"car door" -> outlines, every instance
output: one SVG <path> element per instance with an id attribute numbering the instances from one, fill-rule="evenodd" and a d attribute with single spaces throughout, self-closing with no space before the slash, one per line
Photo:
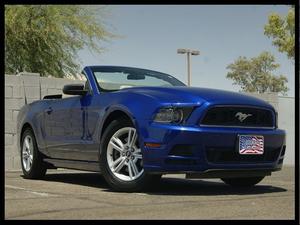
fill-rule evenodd
<path id="1" fill-rule="evenodd" d="M 76 154 L 76 148 L 74 148 L 78 143 L 79 140 L 76 140 L 75 136 L 82 132 L 82 119 L 77 120 L 76 125 L 77 130 L 72 129 L 72 122 L 74 121 L 74 117 L 79 117 L 82 113 L 80 102 L 80 96 L 75 96 L 67 98 L 51 101 L 48 108 L 44 111 L 45 117 L 45 137 L 47 150 L 49 154 L 52 158 L 65 159 L 73 159 Z"/>
<path id="2" fill-rule="evenodd" d="M 99 111 L 97 109 L 94 97 L 87 81 L 85 87 L 89 92 L 83 96 L 76 96 L 53 101 L 45 112 L 45 130 L 47 150 L 52 158 L 73 160 L 96 161 L 98 160 L 98 150 L 99 144 L 95 136 L 96 126 L 99 122 Z"/>

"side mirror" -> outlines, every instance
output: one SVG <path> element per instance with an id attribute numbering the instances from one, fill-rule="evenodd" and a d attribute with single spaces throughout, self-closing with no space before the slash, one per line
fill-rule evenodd
<path id="1" fill-rule="evenodd" d="M 87 92 L 87 90 L 84 90 L 84 85 L 82 84 L 70 84 L 68 85 L 64 85 L 63 89 L 63 93 L 69 95 L 85 95 Z"/>

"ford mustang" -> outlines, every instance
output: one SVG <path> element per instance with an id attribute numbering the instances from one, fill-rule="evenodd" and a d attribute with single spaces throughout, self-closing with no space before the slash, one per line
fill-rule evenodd
<path id="1" fill-rule="evenodd" d="M 154 185 L 163 174 L 174 173 L 186 174 L 186 178 L 219 178 L 228 185 L 242 187 L 251 187 L 258 183 L 266 176 L 281 169 L 285 152 L 285 131 L 277 128 L 277 113 L 271 105 L 264 101 L 244 94 L 213 89 L 189 87 L 170 75 L 150 70 L 117 66 L 87 66 L 83 70 L 86 80 L 85 84 L 64 85 L 62 94 L 46 96 L 41 100 L 27 104 L 19 111 L 17 128 L 22 169 L 25 178 L 34 179 L 43 178 L 48 168 L 66 168 L 100 172 L 108 183 L 114 190 L 127 192 L 138 191 Z"/>

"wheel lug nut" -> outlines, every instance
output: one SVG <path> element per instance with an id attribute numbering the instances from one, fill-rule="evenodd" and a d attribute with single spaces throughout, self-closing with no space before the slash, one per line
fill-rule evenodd
<path id="1" fill-rule="evenodd" d="M 127 158 L 126 161 L 127 162 L 130 160 Z"/>
<path id="2" fill-rule="evenodd" d="M 132 161 L 134 158 L 134 156 L 131 156 Z"/>

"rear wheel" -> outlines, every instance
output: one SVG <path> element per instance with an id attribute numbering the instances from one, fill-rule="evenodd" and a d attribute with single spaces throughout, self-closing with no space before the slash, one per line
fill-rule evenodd
<path id="1" fill-rule="evenodd" d="M 157 181 L 162 175 L 152 175 L 145 173 L 143 166 L 142 152 L 139 144 L 137 131 L 130 121 L 123 119 L 112 121 L 103 134 L 100 157 L 100 168 L 103 175 L 106 180 L 112 188 L 118 191 L 127 191 L 125 192 L 137 191 L 153 185 L 152 181 Z"/>
<path id="2" fill-rule="evenodd" d="M 246 178 L 221 178 L 222 181 L 227 184 L 236 187 L 251 187 L 257 184 L 265 178 L 263 177 L 248 177 Z"/>
<path id="3" fill-rule="evenodd" d="M 21 162 L 24 178 L 32 179 L 36 179 L 43 178 L 45 174 L 46 174 L 47 168 L 43 161 L 42 156 L 38 149 L 35 137 L 32 130 L 28 128 L 23 132 L 21 142 Z"/>

